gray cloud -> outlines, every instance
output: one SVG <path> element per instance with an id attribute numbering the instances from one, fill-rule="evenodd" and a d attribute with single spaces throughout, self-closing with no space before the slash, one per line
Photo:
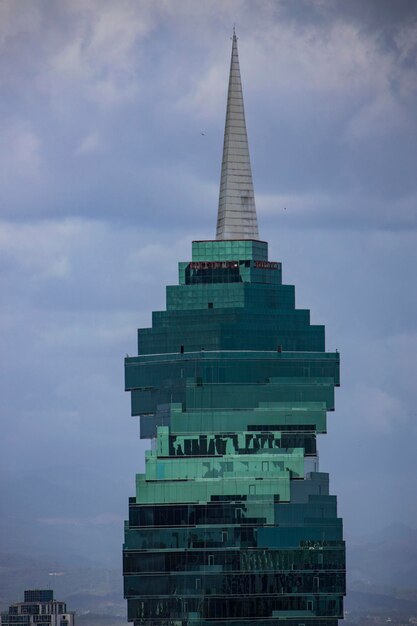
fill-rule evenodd
<path id="1" fill-rule="evenodd" d="M 279 195 L 330 196 L 338 198 L 332 212 L 316 210 L 317 219 L 337 227 L 415 228 L 415 198 L 417 193 L 413 164 L 416 159 L 416 65 L 407 61 L 414 53 L 415 27 L 412 4 L 388 11 L 376 21 L 377 3 L 303 2 L 260 3 L 232 2 L 223 8 L 218 2 L 197 10 L 188 2 L 177 2 L 175 14 L 166 3 L 98 3 L 92 1 L 54 4 L 39 3 L 27 13 L 8 2 L 9 14 L 3 22 L 6 75 L 3 103 L 3 133 L 6 138 L 0 157 L 5 180 L 0 193 L 1 211 L 11 219 L 32 219 L 74 216 L 116 219 L 139 219 L 149 227 L 156 215 L 182 230 L 193 213 L 198 228 L 206 227 L 205 215 L 215 213 L 227 73 L 228 38 L 224 36 L 234 12 L 239 16 L 247 111 L 258 197 Z M 395 28 L 396 49 L 380 47 L 380 29 Z M 199 188 L 204 210 L 195 213 L 194 207 Z"/>
<path id="2" fill-rule="evenodd" d="M 417 302 L 412 271 L 416 266 L 417 130 L 416 122 L 415 3 L 373 1 L 247 2 L 175 2 L 98 1 L 2 2 L 0 9 L 0 130 L 3 141 L 0 145 L 0 289 L 7 295 L 0 316 L 3 349 L 8 356 L 2 363 L 3 445 L 1 464 L 5 475 L 28 472 L 43 477 L 53 470 L 59 478 L 76 462 L 78 480 L 85 470 L 87 486 L 94 490 L 95 470 L 120 482 L 120 498 L 83 512 L 86 497 L 73 489 L 74 511 L 37 512 L 37 518 L 77 520 L 104 514 L 125 515 L 125 500 L 142 461 L 137 422 L 129 417 L 128 398 L 123 395 L 122 356 L 135 353 L 136 327 L 150 325 L 151 311 L 164 308 L 164 285 L 177 282 L 176 262 L 190 257 L 190 239 L 211 238 L 214 232 L 230 48 L 230 26 L 237 21 L 247 116 L 261 234 L 269 239 L 272 258 L 283 261 L 285 281 L 296 284 L 298 306 L 312 309 L 312 321 L 326 324 L 329 348 L 338 347 L 342 355 L 342 382 L 335 415 L 329 415 L 329 434 L 322 442 L 322 469 L 331 471 L 349 533 L 357 532 L 356 510 L 360 507 L 370 529 L 377 509 L 381 525 L 397 520 L 412 523 L 416 513 L 407 493 L 416 442 L 415 397 L 412 357 L 417 335 Z M 363 497 L 364 482 L 379 498 L 371 504 Z"/>

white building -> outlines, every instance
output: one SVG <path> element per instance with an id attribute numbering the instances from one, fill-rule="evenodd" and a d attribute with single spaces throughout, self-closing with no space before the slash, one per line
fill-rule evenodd
<path id="1" fill-rule="evenodd" d="M 24 602 L 20 602 L 12 604 L 7 612 L 2 613 L 0 622 L 1 626 L 75 626 L 75 613 L 67 611 L 66 603 L 61 601 L 54 600 L 52 590 L 33 589 L 24 591 Z"/>

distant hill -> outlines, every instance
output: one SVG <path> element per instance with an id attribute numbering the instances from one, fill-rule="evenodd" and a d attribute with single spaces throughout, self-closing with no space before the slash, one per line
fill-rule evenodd
<path id="1" fill-rule="evenodd" d="M 60 467 L 28 473 L 0 481 L 1 500 L 7 503 L 0 518 L 0 551 L 14 553 L 51 561 L 56 560 L 72 566 L 100 565 L 112 568 L 120 567 L 123 538 L 123 522 L 127 509 L 130 482 L 134 488 L 132 476 L 127 483 L 122 483 L 114 477 L 110 468 L 101 471 L 74 465 L 74 467 Z"/>
<path id="2" fill-rule="evenodd" d="M 123 597 L 122 574 L 120 569 L 111 569 L 100 566 L 82 567 L 67 566 L 64 562 L 43 560 L 18 554 L 1 552 L 0 557 L 0 609 L 5 611 L 12 602 L 23 600 L 23 589 L 34 588 L 52 588 L 56 598 L 67 602 L 68 610 L 75 610 L 80 615 L 92 612 L 99 613 L 103 615 L 125 618 L 126 608 Z"/>
<path id="3" fill-rule="evenodd" d="M 89 613 L 82 615 L 77 615 L 76 620 L 77 626 L 126 626 L 127 622 L 127 618 L 120 618 L 113 616 L 105 615 L 94 613 Z"/>
<path id="4" fill-rule="evenodd" d="M 347 564 L 349 586 L 368 585 L 379 587 L 404 588 L 417 588 L 417 530 L 402 524 L 397 523 L 384 528 L 360 539 L 347 544 Z"/>

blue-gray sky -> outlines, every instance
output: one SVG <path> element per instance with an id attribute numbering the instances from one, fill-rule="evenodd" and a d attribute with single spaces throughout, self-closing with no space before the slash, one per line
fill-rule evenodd
<path id="1" fill-rule="evenodd" d="M 311 309 L 313 322 L 326 324 L 328 349 L 339 348 L 342 358 L 342 387 L 337 393 L 337 411 L 329 416 L 329 434 L 321 439 L 321 470 L 331 472 L 332 491 L 337 493 L 349 537 L 398 521 L 417 526 L 416 478 L 417 412 L 416 404 L 417 300 L 415 271 L 417 266 L 417 3 L 413 0 L 214 0 L 210 2 L 147 0 L 3 0 L 0 5 L 0 232 L 2 377 L 1 382 L 2 441 L 1 468 L 5 481 L 36 479 L 40 493 L 53 480 L 72 494 L 53 511 L 36 509 L 37 493 L 26 501 L 35 524 L 56 529 L 72 524 L 78 533 L 89 533 L 99 524 L 109 524 L 119 536 L 128 496 L 134 490 L 134 472 L 144 467 L 136 420 L 129 417 L 129 399 L 123 392 L 123 356 L 135 353 L 136 327 L 150 325 L 151 311 L 164 307 L 164 286 L 177 280 L 176 262 L 190 258 L 190 240 L 214 237 L 232 26 L 236 23 L 260 233 L 270 244 L 270 258 L 284 262 L 284 282 L 296 284 L 297 306 Z M 82 508 L 95 492 L 94 507 Z M 71 471 L 76 477 L 69 490 Z"/>

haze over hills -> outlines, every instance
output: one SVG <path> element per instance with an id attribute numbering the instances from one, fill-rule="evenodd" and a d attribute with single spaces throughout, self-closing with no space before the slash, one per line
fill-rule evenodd
<path id="1" fill-rule="evenodd" d="M 5 610 L 13 602 L 23 600 L 23 590 L 30 588 L 52 588 L 56 598 L 66 601 L 69 610 L 76 610 L 79 615 L 93 611 L 104 614 L 125 616 L 125 609 L 123 598 L 121 568 L 108 568 L 97 565 L 91 566 L 69 564 L 75 560 L 72 555 L 68 553 L 68 559 L 54 560 L 42 559 L 9 552 L 0 552 L 0 609 Z"/>
<path id="2" fill-rule="evenodd" d="M 0 482 L 3 500 L 7 504 L 0 519 L 0 551 L 14 553 L 75 566 L 89 566 L 96 565 L 114 568 L 119 567 L 121 562 L 121 547 L 123 540 L 123 522 L 127 507 L 126 503 L 134 488 L 131 475 L 123 482 L 121 473 L 105 467 L 93 469 L 76 465 L 72 467 L 64 466 L 30 472 L 22 472 L 19 476 L 11 478 L 4 477 Z"/>
<path id="3" fill-rule="evenodd" d="M 351 585 L 357 585 L 388 586 L 396 588 L 410 588 L 417 587 L 417 530 L 403 524 L 395 523 L 377 531 L 373 534 L 364 536 L 348 544 L 348 580 Z"/>

